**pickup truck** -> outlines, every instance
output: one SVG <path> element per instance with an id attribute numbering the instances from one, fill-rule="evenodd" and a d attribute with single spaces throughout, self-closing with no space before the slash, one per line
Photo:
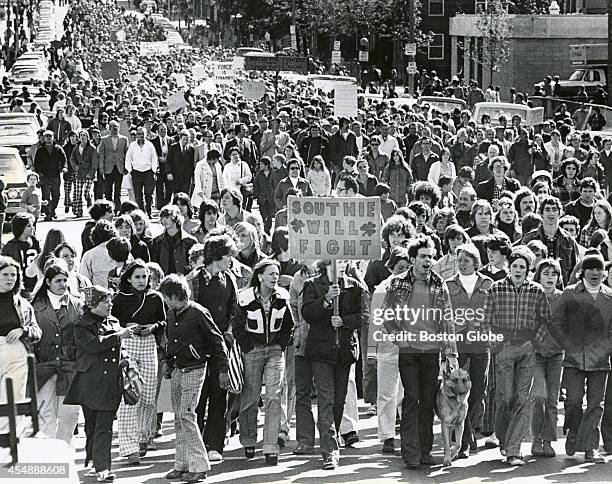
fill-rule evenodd
<path id="1" fill-rule="evenodd" d="M 559 88 L 559 97 L 569 97 L 576 96 L 579 86 L 584 86 L 586 91 L 587 95 L 592 96 L 596 91 L 599 85 L 607 86 L 607 68 L 603 66 L 587 66 L 576 69 L 571 75 L 568 80 L 559 80 Z"/>

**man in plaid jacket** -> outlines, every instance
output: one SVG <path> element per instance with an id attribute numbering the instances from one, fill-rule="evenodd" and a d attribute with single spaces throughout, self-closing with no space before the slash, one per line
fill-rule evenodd
<path id="1" fill-rule="evenodd" d="M 518 246 L 509 256 L 509 276 L 492 284 L 484 304 L 484 325 L 498 338 L 499 344 L 492 346 L 496 361 L 495 377 L 496 381 L 496 413 L 495 430 L 500 443 L 500 449 L 510 465 L 521 466 L 526 463 L 520 452 L 521 443 L 528 427 L 530 394 L 533 380 L 535 364 L 535 342 L 541 334 L 541 330 L 550 316 L 550 308 L 541 285 L 527 279 L 530 267 L 534 263 L 532 253 L 524 246 Z"/>
<path id="2" fill-rule="evenodd" d="M 405 392 L 402 404 L 402 412 L 400 429 L 402 457 L 408 468 L 417 469 L 421 465 L 433 465 L 432 455 L 434 406 L 440 363 L 440 352 L 442 352 L 453 368 L 458 368 L 454 323 L 449 316 L 451 309 L 447 286 L 440 277 L 431 269 L 436 252 L 434 241 L 428 236 L 420 233 L 411 243 L 408 250 L 413 266 L 405 273 L 392 277 L 387 290 L 380 314 L 391 339 L 399 346 L 399 370 Z"/>

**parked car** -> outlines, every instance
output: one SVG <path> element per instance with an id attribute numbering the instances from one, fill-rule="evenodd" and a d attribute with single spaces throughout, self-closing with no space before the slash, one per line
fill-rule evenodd
<path id="1" fill-rule="evenodd" d="M 35 115 L 28 113 L 0 113 L 0 147 L 11 147 L 17 149 L 24 159 L 30 147 L 38 142 L 38 137 L 37 132 L 40 126 Z"/>
<path id="2" fill-rule="evenodd" d="M 495 126 L 499 124 L 498 118 L 503 115 L 507 120 L 509 125 L 513 116 L 518 115 L 521 117 L 523 126 L 538 126 L 543 124 L 544 120 L 544 107 L 539 107 L 531 108 L 525 105 L 508 103 L 482 102 L 474 104 L 473 113 L 473 117 L 477 123 L 480 123 L 483 115 L 485 114 L 491 117 L 491 125 Z"/>
<path id="3" fill-rule="evenodd" d="M 16 148 L 4 147 L 0 146 L 0 179 L 5 185 L 5 193 L 7 197 L 7 203 L 5 223 L 9 222 L 15 214 L 21 211 L 20 204 L 23 191 L 27 188 L 26 179 L 27 172 L 24 163 Z"/>

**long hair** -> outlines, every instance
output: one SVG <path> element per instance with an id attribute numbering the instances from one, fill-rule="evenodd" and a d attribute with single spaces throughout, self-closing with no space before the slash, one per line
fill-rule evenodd
<path id="1" fill-rule="evenodd" d="M 0 272 L 9 267 L 13 267 L 16 269 L 17 275 L 16 281 L 14 286 L 12 292 L 15 295 L 19 293 L 22 287 L 22 277 L 20 265 L 12 257 L 6 256 L 0 256 Z"/>
<path id="2" fill-rule="evenodd" d="M 150 288 L 150 272 L 148 267 L 146 263 L 141 259 L 136 259 L 127 265 L 124 271 L 122 272 L 118 286 L 118 292 L 129 292 L 133 289 L 129 280 L 137 268 L 138 269 L 144 269 L 147 273 L 147 285 L 145 291 Z"/>
<path id="3" fill-rule="evenodd" d="M 36 264 L 42 274 L 43 270 L 44 272 L 45 263 L 53 253 L 57 246 L 66 241 L 63 232 L 58 229 L 51 228 L 47 234 L 43 247 L 43 249 L 39 256 Z"/>
<path id="4" fill-rule="evenodd" d="M 44 275 L 41 285 L 34 295 L 32 301 L 33 303 L 39 300 L 44 300 L 47 296 L 47 292 L 49 289 L 49 285 L 47 281 L 54 280 L 52 279 L 59 275 L 65 275 L 68 279 L 69 273 L 67 265 L 63 260 L 53 258 L 49 260 L 45 266 Z"/>
<path id="5" fill-rule="evenodd" d="M 261 285 L 258 276 L 263 274 L 268 266 L 273 266 L 277 267 L 280 274 L 280 265 L 277 260 L 266 258 L 261 260 L 254 266 L 252 276 L 248 287 L 253 287 L 259 290 Z"/>

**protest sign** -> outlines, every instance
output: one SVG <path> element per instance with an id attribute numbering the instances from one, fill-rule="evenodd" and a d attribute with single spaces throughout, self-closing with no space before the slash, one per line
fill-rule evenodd
<path id="1" fill-rule="evenodd" d="M 114 79 L 119 80 L 120 78 L 120 72 L 119 65 L 117 61 L 111 61 L 107 62 L 101 62 L 101 74 L 103 79 L 106 80 Z"/>
<path id="2" fill-rule="evenodd" d="M 205 66 L 201 64 L 195 64 L 192 68 L 192 73 L 195 80 L 203 79 L 207 77 Z"/>
<path id="3" fill-rule="evenodd" d="M 214 79 L 216 84 L 219 85 L 225 84 L 226 85 L 234 85 L 235 72 L 233 66 L 233 62 L 215 62 L 212 63 L 214 71 Z"/>
<path id="4" fill-rule="evenodd" d="M 191 91 L 195 96 L 199 95 L 203 92 L 210 95 L 215 95 L 218 93 L 216 84 L 213 79 L 207 79 L 202 82 L 195 88 Z"/>
<path id="5" fill-rule="evenodd" d="M 243 81 L 242 86 L 242 90 L 244 97 L 248 100 L 258 100 L 262 99 L 266 92 L 265 83 L 262 81 Z"/>
<path id="6" fill-rule="evenodd" d="M 140 78 L 140 76 L 135 74 L 129 74 L 131 75 L 127 75 L 128 80 L 132 83 L 137 83 Z"/>
<path id="7" fill-rule="evenodd" d="M 187 106 L 184 96 L 184 91 L 180 90 L 179 92 L 173 94 L 168 98 L 167 105 L 167 111 L 172 113 L 182 108 Z"/>
<path id="8" fill-rule="evenodd" d="M 336 84 L 334 88 L 335 93 L 334 102 L 334 115 L 338 117 L 340 116 L 349 117 L 355 117 L 358 115 L 357 98 L 357 85 L 344 82 Z"/>
<path id="9" fill-rule="evenodd" d="M 185 74 L 179 73 L 175 75 L 175 76 L 177 87 L 186 87 L 187 85 L 186 78 Z"/>
<path id="10" fill-rule="evenodd" d="M 289 235 L 289 254 L 294 259 L 361 260 L 381 259 L 381 228 L 380 199 L 376 197 L 349 197 L 345 198 L 325 197 L 308 197 L 288 196 L 287 211 Z"/>
<path id="11" fill-rule="evenodd" d="M 140 56 L 169 55 L 169 45 L 167 41 L 157 41 L 155 42 L 140 42 Z"/>

